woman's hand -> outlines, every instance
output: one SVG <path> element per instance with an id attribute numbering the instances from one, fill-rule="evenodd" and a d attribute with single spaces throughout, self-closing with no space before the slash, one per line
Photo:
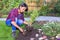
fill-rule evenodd
<path id="1" fill-rule="evenodd" d="M 26 32 L 21 28 L 18 29 L 22 32 L 23 35 L 26 35 Z"/>
<path id="2" fill-rule="evenodd" d="M 32 24 L 32 23 L 25 21 L 24 20 L 24 24 L 31 26 Z"/>
<path id="3" fill-rule="evenodd" d="M 23 34 L 24 36 L 24 30 L 20 27 L 17 25 L 15 21 L 10 22 L 17 28 L 19 29 L 19 32 L 20 30 Z"/>

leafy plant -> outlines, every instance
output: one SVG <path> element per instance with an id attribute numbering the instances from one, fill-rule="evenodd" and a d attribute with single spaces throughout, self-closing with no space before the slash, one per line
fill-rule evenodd
<path id="1" fill-rule="evenodd" d="M 55 11 L 58 13 L 60 13 L 60 0 L 58 0 L 58 1 L 54 6 Z"/>
<path id="2" fill-rule="evenodd" d="M 0 13 L 7 14 L 8 14 L 9 11 L 13 8 L 18 7 L 19 4 L 25 1 L 23 0 L 17 0 L 19 1 L 15 0 L 1 0 L 0 5 L 1 3 L 0 8 Z"/>
<path id="3" fill-rule="evenodd" d="M 45 14 L 47 14 L 49 9 L 48 8 L 50 7 L 46 6 L 41 6 L 41 10 L 40 8 L 39 13 L 45 16 L 47 15 Z"/>
<path id="4" fill-rule="evenodd" d="M 24 12 L 24 16 L 26 17 L 30 17 L 30 14 L 32 14 L 33 10 L 26 12 Z"/>
<path id="5" fill-rule="evenodd" d="M 36 17 L 39 15 L 38 10 L 34 9 L 30 16 L 30 22 L 33 23 L 34 22 Z"/>
<path id="6" fill-rule="evenodd" d="M 43 27 L 41 27 L 45 34 L 51 36 L 55 36 L 60 33 L 60 24 L 55 22 L 49 22 L 51 23 L 44 24 Z"/>

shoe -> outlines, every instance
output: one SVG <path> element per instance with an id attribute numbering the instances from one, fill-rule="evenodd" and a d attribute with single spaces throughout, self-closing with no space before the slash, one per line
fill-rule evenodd
<path id="1" fill-rule="evenodd" d="M 13 31 L 12 33 L 12 37 L 15 38 L 16 36 L 16 31 Z"/>

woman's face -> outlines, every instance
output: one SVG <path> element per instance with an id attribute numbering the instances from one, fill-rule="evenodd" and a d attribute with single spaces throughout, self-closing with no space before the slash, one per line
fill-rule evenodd
<path id="1" fill-rule="evenodd" d="M 27 7 L 24 7 L 20 6 L 20 12 L 25 12 L 26 8 Z"/>

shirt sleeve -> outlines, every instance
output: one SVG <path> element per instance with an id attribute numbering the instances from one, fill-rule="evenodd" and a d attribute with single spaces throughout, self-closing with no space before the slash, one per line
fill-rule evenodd
<path id="1" fill-rule="evenodd" d="M 15 17 L 14 13 L 15 13 L 13 9 L 10 14 L 10 17 L 11 21 L 15 21 Z"/>

